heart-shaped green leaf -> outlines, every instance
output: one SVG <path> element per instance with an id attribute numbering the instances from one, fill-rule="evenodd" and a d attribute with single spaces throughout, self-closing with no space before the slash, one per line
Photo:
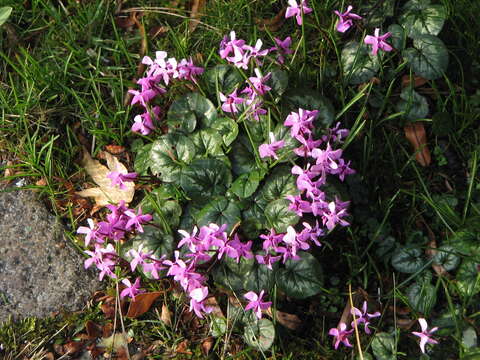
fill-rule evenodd
<path id="1" fill-rule="evenodd" d="M 406 29 L 409 37 L 414 38 L 424 34 L 437 35 L 442 30 L 446 17 L 446 12 L 444 6 L 440 5 L 434 5 L 430 4 L 430 0 L 410 0 L 404 5 L 402 14 L 399 20 L 400 24 Z"/>
<path id="2" fill-rule="evenodd" d="M 258 187 L 260 182 L 263 178 L 265 172 L 256 170 L 251 172 L 240 175 L 232 184 L 230 191 L 236 195 L 241 198 L 247 198 L 251 196 L 255 192 Z"/>
<path id="3" fill-rule="evenodd" d="M 412 121 L 425 118 L 428 114 L 429 110 L 428 106 L 428 102 L 424 96 L 420 95 L 412 89 L 408 87 L 408 88 L 403 89 L 400 95 L 401 100 L 397 103 L 396 108 L 398 112 L 404 112 L 404 116 L 406 120 Z"/>
<path id="4" fill-rule="evenodd" d="M 461 296 L 468 298 L 480 292 L 480 273 L 478 267 L 479 264 L 473 261 L 466 259 L 464 259 L 457 272 L 456 278 L 457 282 L 456 281 L 457 288 Z"/>
<path id="5" fill-rule="evenodd" d="M 323 290 L 323 273 L 321 265 L 315 257 L 309 253 L 305 252 L 300 252 L 298 255 L 300 256 L 301 260 L 288 260 L 285 264 L 285 268 L 280 270 L 277 276 L 277 284 L 285 293 L 288 296 L 296 298 L 303 299 L 317 294 Z"/>
<path id="6" fill-rule="evenodd" d="M 214 223 L 220 226 L 220 225 L 227 224 L 228 226 L 227 232 L 231 231 L 234 225 L 240 221 L 240 210 L 236 204 L 223 197 L 219 197 L 211 201 L 203 208 L 196 215 L 197 224 L 200 226 L 205 226 Z"/>
<path id="7" fill-rule="evenodd" d="M 191 162 L 195 155 L 195 147 L 192 141 L 182 133 L 169 133 L 162 136 L 152 144 L 149 156 L 150 158 L 149 165 L 152 171 L 156 175 L 160 175 L 160 179 L 165 182 L 178 182 L 179 180 L 182 167 Z"/>
<path id="8" fill-rule="evenodd" d="M 189 133 L 193 132 L 193 131 L 199 122 L 205 127 L 209 127 L 217 117 L 216 109 L 212 102 L 198 93 L 188 93 L 174 101 L 170 107 L 167 116 L 167 122 L 172 132 L 176 130 Z"/>
<path id="9" fill-rule="evenodd" d="M 413 72 L 422 77 L 429 80 L 433 80 L 442 77 L 447 68 L 449 59 L 448 52 L 443 42 L 436 36 L 423 34 L 415 38 L 413 44 L 414 48 L 407 48 L 402 53 L 403 57 L 407 60 Z"/>
<path id="10" fill-rule="evenodd" d="M 144 175 L 148 174 L 148 170 L 150 166 L 151 162 L 150 157 L 150 152 L 152 147 L 152 143 L 141 146 L 138 150 L 137 150 L 134 163 L 134 170 L 140 175 Z"/>
<path id="11" fill-rule="evenodd" d="M 245 290 L 250 291 L 250 290 L 258 293 L 263 290 L 268 293 L 272 289 L 275 282 L 275 271 L 270 270 L 264 265 L 254 261 L 252 267 L 248 273 L 244 275 L 243 286 Z"/>
<path id="12" fill-rule="evenodd" d="M 288 75 L 286 71 L 276 69 L 271 71 L 271 76 L 267 84 L 272 89 L 270 93 L 273 97 L 275 102 L 280 101 L 281 97 L 287 89 L 288 85 Z"/>
<path id="13" fill-rule="evenodd" d="M 434 263 L 440 265 L 447 271 L 451 271 L 457 268 L 460 262 L 460 259 L 453 247 L 448 245 L 442 245 L 437 249 L 434 257 L 433 258 Z"/>
<path id="14" fill-rule="evenodd" d="M 375 356 L 377 360 L 396 360 L 395 338 L 390 334 L 384 332 L 380 332 L 376 333 L 372 341 L 372 349 Z"/>
<path id="15" fill-rule="evenodd" d="M 389 40 L 395 49 L 400 51 L 404 49 L 406 45 L 406 40 L 407 38 L 405 30 L 401 25 L 395 24 L 391 24 L 388 28 L 388 32 L 390 32 L 391 36 Z"/>
<path id="16" fill-rule="evenodd" d="M 233 120 L 229 118 L 225 117 L 218 117 L 211 125 L 211 129 L 214 129 L 221 137 L 225 146 L 230 146 L 236 138 L 238 134 L 238 127 L 237 123 Z"/>
<path id="17" fill-rule="evenodd" d="M 197 202 L 197 204 L 204 204 L 212 198 L 218 195 L 224 195 L 228 189 L 231 183 L 232 177 L 230 170 L 222 161 L 215 159 L 196 159 L 187 167 L 182 172 L 180 178 L 180 185 L 188 197 Z"/>
<path id="18" fill-rule="evenodd" d="M 435 305 L 437 300 L 436 291 L 434 286 L 429 283 L 425 282 L 418 282 L 411 285 L 407 290 L 407 296 L 411 307 L 416 311 L 423 314 L 427 317 Z"/>
<path id="19" fill-rule="evenodd" d="M 150 252 L 154 254 L 159 260 L 164 254 L 168 257 L 172 255 L 175 248 L 174 237 L 169 233 L 167 233 L 156 227 L 147 225 L 143 227 L 144 229 L 144 233 L 138 233 L 134 238 L 131 244 L 131 249 L 138 250 L 139 246 L 143 245 L 142 251 L 146 253 L 146 252 Z"/>
<path id="20" fill-rule="evenodd" d="M 215 157 L 224 155 L 222 148 L 223 141 L 221 137 L 219 137 L 217 132 L 213 129 L 206 129 L 194 132 L 190 137 L 195 146 L 196 152 L 196 157 L 202 158 L 210 156 Z"/>
<path id="21" fill-rule="evenodd" d="M 217 65 L 206 72 L 204 76 L 206 80 L 209 92 L 212 94 L 216 94 L 221 91 L 224 95 L 228 95 L 240 85 L 245 81 L 238 70 L 231 66 L 225 65 Z"/>
<path id="22" fill-rule="evenodd" d="M 424 260 L 422 256 L 422 252 L 419 248 L 415 247 L 402 247 L 396 250 L 392 258 L 392 266 L 398 271 L 405 273 L 414 273 L 421 269 L 425 264 Z"/>
<path id="23" fill-rule="evenodd" d="M 360 44 L 357 42 L 353 41 L 346 44 L 343 49 L 341 55 L 341 61 L 345 80 L 350 84 L 358 84 L 366 82 L 372 78 L 377 72 L 379 68 L 379 64 L 378 57 L 371 54 L 365 44 Z"/>
<path id="24" fill-rule="evenodd" d="M 272 345 L 275 338 L 275 328 L 273 324 L 270 320 L 266 319 L 261 319 L 257 321 L 246 325 L 244 331 L 244 337 L 247 344 L 263 352 L 268 350 Z"/>
<path id="25" fill-rule="evenodd" d="M 281 199 L 285 199 L 287 195 L 294 195 L 298 194 L 298 190 L 296 186 L 296 180 L 294 176 L 291 172 L 291 169 L 287 166 L 283 165 L 281 166 L 277 166 L 265 180 L 265 184 L 264 185 L 256 196 L 256 201 L 265 205 L 275 200 Z"/>
<path id="26" fill-rule="evenodd" d="M 265 215 L 270 226 L 274 228 L 277 233 L 283 233 L 287 231 L 288 226 L 292 226 L 298 223 L 300 218 L 296 213 L 289 209 L 290 202 L 285 199 L 279 199 L 271 202 L 266 206 L 265 211 Z"/>

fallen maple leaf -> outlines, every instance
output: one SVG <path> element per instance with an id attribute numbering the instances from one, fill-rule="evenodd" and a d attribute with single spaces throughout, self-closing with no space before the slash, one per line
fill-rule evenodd
<path id="1" fill-rule="evenodd" d="M 416 122 L 405 126 L 404 129 L 405 135 L 407 139 L 413 147 L 415 151 L 415 157 L 418 163 L 424 167 L 428 166 L 431 162 L 431 155 L 429 149 L 427 145 L 427 138 L 425 129 L 423 123 L 419 122 Z"/>
<path id="2" fill-rule="evenodd" d="M 76 194 L 83 197 L 94 197 L 97 206 L 104 206 L 112 203 L 117 204 L 123 200 L 128 204 L 132 201 L 135 190 L 135 184 L 132 182 L 128 182 L 124 183 L 126 189 L 122 190 L 117 186 L 111 186 L 111 179 L 106 176 L 111 172 L 116 171 L 124 174 L 129 173 L 127 169 L 116 157 L 105 151 L 105 156 L 108 168 L 101 164 L 98 160 L 94 160 L 86 150 L 84 150 L 82 165 L 93 180 L 100 187 L 90 188 L 76 193 Z"/>

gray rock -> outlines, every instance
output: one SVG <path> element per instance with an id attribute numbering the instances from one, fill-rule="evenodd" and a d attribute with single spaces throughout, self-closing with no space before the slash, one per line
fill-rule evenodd
<path id="1" fill-rule="evenodd" d="M 33 192 L 26 190 L 17 190 L 10 192 L 0 192 L 0 323 L 6 320 L 10 314 L 15 319 L 30 316 L 45 317 L 54 312 L 62 310 L 73 311 L 82 309 L 90 295 L 96 290 L 101 288 L 100 282 L 96 279 L 96 274 L 83 268 L 84 259 L 64 237 L 64 230 L 62 226 L 36 198 Z"/>

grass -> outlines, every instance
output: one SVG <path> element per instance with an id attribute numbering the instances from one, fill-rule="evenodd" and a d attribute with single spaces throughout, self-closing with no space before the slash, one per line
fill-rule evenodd
<path id="1" fill-rule="evenodd" d="M 125 1 L 121 15 L 128 16 L 128 8 L 145 7 L 139 20 L 147 32 L 161 25 L 167 29 L 164 35 L 147 39 L 147 55 L 160 48 L 177 57 L 192 56 L 206 67 L 219 63 L 217 45 L 223 36 L 234 28 L 238 36 L 252 42 L 259 37 L 271 43 L 272 37 L 301 39 L 292 62 L 286 65 L 295 75 L 291 80 L 291 86 L 307 84 L 332 100 L 338 119 L 352 132 L 343 149 L 359 173 L 346 182 L 353 204 L 353 223 L 349 230 L 333 234 L 319 254 L 326 270 L 325 293 L 307 303 L 294 303 L 284 311 L 297 313 L 312 329 L 298 333 L 283 329 L 272 351 L 262 354 L 244 344 L 240 336 L 230 327 L 225 338 L 215 338 L 212 352 L 221 358 L 324 359 L 348 358 L 348 351 L 332 351 L 328 329 L 336 324 L 348 297 L 347 284 L 369 290 L 372 298 L 383 303 L 384 315 L 376 327 L 396 334 L 399 358 L 418 358 L 418 349 L 413 339 L 405 335 L 398 336 L 401 326 L 394 315 L 399 308 L 410 309 L 407 316 L 414 319 L 422 315 L 411 304 L 407 292 L 421 270 L 411 275 L 394 272 L 387 255 L 381 253 L 390 240 L 394 246 L 421 242 L 423 250 L 429 247 L 427 232 L 419 222 L 421 216 L 432 230 L 438 246 L 457 239 L 460 232 L 478 231 L 480 212 L 480 183 L 478 174 L 480 101 L 478 95 L 480 60 L 477 54 L 480 37 L 480 25 L 474 16 L 480 6 L 467 0 L 441 0 L 450 15 L 440 36 L 449 48 L 450 64 L 445 79 L 429 82 L 430 113 L 448 114 L 449 132 L 436 131 L 436 118 L 425 121 L 434 160 L 428 168 L 419 166 L 404 135 L 402 115 L 395 110 L 401 74 L 409 75 L 404 64 L 384 69 L 385 82 L 360 88 L 346 84 L 341 75 L 339 37 L 333 28 L 333 9 L 344 8 L 338 1 L 310 1 L 314 13 L 301 29 L 288 20 L 276 31 L 262 31 L 255 21 L 273 18 L 282 8 L 278 1 L 219 0 L 209 2 L 208 12 L 192 35 L 188 31 L 188 3 L 179 0 L 171 9 L 161 8 L 156 0 Z M 128 88 L 134 85 L 142 40 L 138 30 L 121 28 L 116 21 L 117 3 L 102 0 L 64 1 L 31 0 L 22 5 L 13 0 L 14 14 L 0 31 L 0 157 L 11 162 L 1 170 L 10 169 L 8 180 L 27 177 L 29 188 L 36 188 L 54 211 L 74 230 L 86 216 L 78 212 L 69 197 L 69 186 L 79 189 L 85 177 L 78 163 L 82 146 L 88 146 L 96 154 L 107 145 L 122 145 L 128 150 L 135 138 L 130 132 L 133 114 L 123 101 Z M 0 343 L 7 347 L 7 358 L 15 359 L 28 353 L 29 358 L 41 358 L 56 343 L 64 343 L 81 332 L 87 319 L 105 322 L 98 304 L 77 315 L 45 320 L 31 319 L 3 324 L 0 330 Z M 457 278 L 437 277 L 432 281 L 437 297 L 434 314 L 449 332 L 430 356 L 438 359 L 445 353 L 459 359 L 469 352 L 461 340 L 468 324 L 478 331 L 478 293 L 459 296 Z M 168 296 L 166 300 L 173 314 L 172 327 L 165 326 L 158 313 L 149 313 L 140 320 L 130 320 L 125 324 L 137 343 L 146 346 L 157 344 L 155 358 L 174 353 L 180 343 L 186 339 L 193 354 L 178 356 L 202 358 L 201 345 L 208 331 L 208 323 L 195 330 L 184 322 L 182 302 Z M 361 37 L 368 29 L 354 29 L 347 37 Z M 365 338 L 363 350 L 371 353 L 371 340 Z M 174 90 L 164 101 L 167 106 L 178 93 Z M 385 3 L 364 0 L 362 6 Z M 395 1 L 398 10 L 405 1 Z M 75 242 L 74 231 L 68 235 Z M 462 261 L 472 256 L 464 253 Z"/>

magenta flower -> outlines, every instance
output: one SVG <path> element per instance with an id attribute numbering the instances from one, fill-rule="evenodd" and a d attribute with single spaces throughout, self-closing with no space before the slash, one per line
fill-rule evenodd
<path id="1" fill-rule="evenodd" d="M 138 103 L 142 106 L 146 108 L 147 107 L 147 103 L 157 95 L 155 94 L 157 94 L 155 90 L 150 89 L 148 90 L 143 91 L 133 90 L 129 90 L 127 91 L 133 95 L 133 97 L 131 103 L 131 105 Z"/>
<path id="2" fill-rule="evenodd" d="M 385 40 L 389 38 L 391 35 L 390 31 L 380 36 L 379 33 L 380 29 L 376 28 L 373 36 L 369 35 L 365 36 L 364 43 L 367 44 L 372 45 L 372 55 L 376 55 L 378 51 L 378 49 L 388 52 L 392 50 L 392 46 L 385 42 Z"/>
<path id="3" fill-rule="evenodd" d="M 349 330 L 346 330 L 347 326 L 344 322 L 339 324 L 339 329 L 337 328 L 331 328 L 329 331 L 329 335 L 334 337 L 335 343 L 333 348 L 338 349 L 340 342 L 344 344 L 344 345 L 348 347 L 352 347 L 352 346 L 349 342 L 349 341 L 348 337 L 352 334 L 354 330 L 353 329 Z"/>
<path id="4" fill-rule="evenodd" d="M 245 41 L 241 39 L 236 40 L 236 35 L 235 31 L 230 31 L 230 41 L 228 41 L 228 37 L 224 37 L 220 44 L 220 49 L 219 53 L 222 59 L 226 59 L 230 62 L 237 63 L 242 61 L 244 53 L 243 48 Z"/>
<path id="5" fill-rule="evenodd" d="M 264 302 L 262 301 L 264 294 L 264 290 L 261 290 L 260 294 L 258 296 L 255 292 L 251 291 L 245 294 L 244 297 L 249 300 L 249 302 L 245 308 L 245 310 L 248 310 L 253 309 L 257 318 L 261 320 L 262 314 L 262 310 L 265 310 L 269 308 L 272 304 L 272 302 Z"/>
<path id="6" fill-rule="evenodd" d="M 288 6 L 285 14 L 285 18 L 288 18 L 294 16 L 296 17 L 297 24 L 301 26 L 302 24 L 302 14 L 305 15 L 312 12 L 311 8 L 307 7 L 307 1 L 305 0 L 301 0 L 300 6 L 299 3 L 298 5 L 296 0 L 288 0 L 288 2 L 289 6 Z"/>
<path id="7" fill-rule="evenodd" d="M 134 172 L 133 173 L 129 173 L 123 174 L 117 171 L 113 171 L 109 173 L 108 172 L 107 177 L 111 179 L 111 186 L 113 187 L 118 185 L 121 191 L 122 190 L 127 190 L 126 186 L 125 186 L 124 182 L 132 182 L 137 178 L 138 174 Z"/>
<path id="8" fill-rule="evenodd" d="M 428 325 L 425 319 L 423 318 L 419 318 L 418 321 L 420 324 L 422 331 L 423 332 L 412 332 L 413 335 L 420 337 L 420 346 L 422 353 L 425 353 L 425 345 L 428 343 L 432 344 L 436 344 L 439 342 L 431 338 L 432 334 L 433 333 L 438 330 L 438 327 L 435 327 L 429 330 L 428 329 Z"/>
<path id="9" fill-rule="evenodd" d="M 202 311 L 206 313 L 212 312 L 210 308 L 206 308 L 203 302 L 205 300 L 208 295 L 208 287 L 204 286 L 205 287 L 201 287 L 195 288 L 189 292 L 190 300 L 190 308 L 189 310 L 191 313 L 192 309 L 199 318 L 203 318 L 203 316 Z"/>
<path id="10" fill-rule="evenodd" d="M 224 112 L 237 113 L 238 111 L 237 107 L 236 106 L 237 104 L 241 104 L 246 100 L 237 96 L 237 89 L 235 89 L 232 93 L 226 96 L 222 93 L 220 91 L 219 96 L 219 97 L 222 102 L 223 103 L 221 107 Z"/>
<path id="11" fill-rule="evenodd" d="M 366 334 L 370 334 L 371 332 L 368 326 L 370 321 L 370 319 L 377 317 L 381 315 L 378 311 L 372 314 L 367 313 L 367 303 L 365 300 L 362 307 L 362 311 L 354 307 L 351 309 L 351 313 L 355 315 L 356 319 L 357 325 L 362 324 L 364 324 L 364 329 Z M 351 326 L 354 327 L 354 323 L 352 320 Z"/>
<path id="12" fill-rule="evenodd" d="M 136 214 L 130 210 L 125 211 L 125 215 L 126 215 L 130 218 L 126 224 L 126 229 L 130 230 L 133 226 L 134 227 L 136 231 L 141 232 L 143 233 L 143 229 L 142 224 L 144 224 L 152 220 L 152 215 L 148 214 L 143 215 L 142 213 L 142 209 L 140 207 L 138 210 L 138 214 Z"/>
<path id="13" fill-rule="evenodd" d="M 283 40 L 282 40 L 278 38 L 274 38 L 274 40 L 276 44 L 277 45 L 271 48 L 270 47 L 270 51 L 278 51 L 277 60 L 281 65 L 285 62 L 285 58 L 284 55 L 288 55 L 293 53 L 293 49 L 290 49 L 291 43 L 292 42 L 291 37 L 287 37 Z"/>
<path id="14" fill-rule="evenodd" d="M 77 233 L 86 235 L 85 240 L 85 246 L 88 246 L 89 244 L 92 239 L 102 243 L 104 242 L 102 235 L 102 234 L 99 233 L 99 229 L 95 227 L 95 225 L 92 219 L 87 219 L 87 221 L 89 225 L 89 227 L 80 226 L 77 230 Z"/>
<path id="15" fill-rule="evenodd" d="M 129 279 L 123 279 L 122 282 L 126 287 L 120 294 L 120 297 L 123 298 L 126 296 L 128 296 L 134 300 L 136 295 L 140 293 L 145 292 L 144 291 L 140 289 L 140 279 L 138 276 L 133 284 L 132 284 Z"/>
<path id="16" fill-rule="evenodd" d="M 356 14 L 350 12 L 354 8 L 351 5 L 347 7 L 347 11 L 343 13 L 338 12 L 340 11 L 335 10 L 334 13 L 339 16 L 339 20 L 336 28 L 339 32 L 343 33 L 347 31 L 353 24 L 352 18 L 353 19 L 362 19 L 362 17 Z"/>
<path id="17" fill-rule="evenodd" d="M 284 140 L 276 141 L 274 135 L 271 131 L 269 134 L 270 140 L 270 144 L 261 144 L 259 147 L 259 154 L 261 158 L 269 157 L 273 157 L 274 159 L 278 160 L 278 155 L 277 157 L 276 151 L 283 147 L 284 145 Z"/>
<path id="18" fill-rule="evenodd" d="M 153 120 L 150 114 L 151 113 L 147 111 L 140 115 L 135 116 L 134 123 L 131 128 L 131 131 L 135 132 L 139 132 L 143 135 L 147 135 L 156 128 L 155 127 Z M 158 117 L 161 111 L 160 106 L 155 106 L 151 109 L 154 116 L 154 120 L 158 120 Z"/>

